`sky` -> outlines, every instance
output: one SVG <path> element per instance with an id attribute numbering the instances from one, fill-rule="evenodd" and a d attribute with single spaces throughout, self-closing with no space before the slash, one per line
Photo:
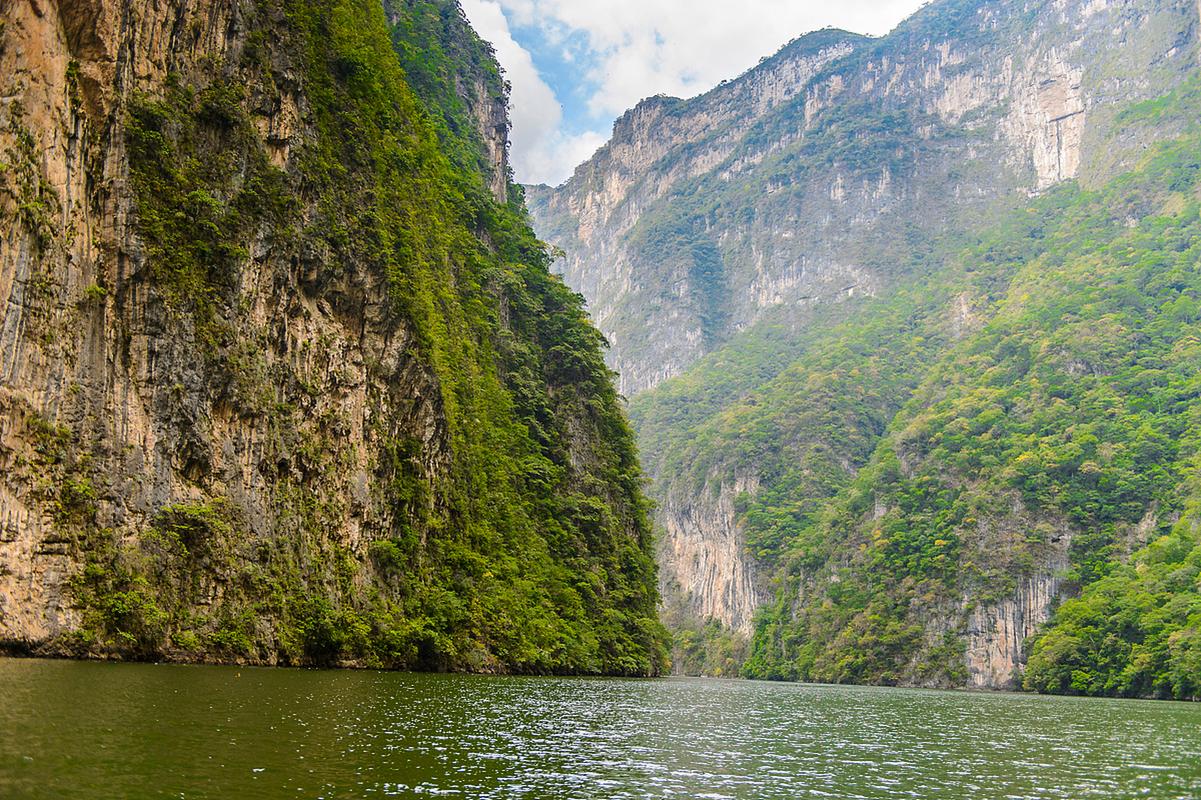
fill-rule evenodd
<path id="1" fill-rule="evenodd" d="M 559 184 L 609 138 L 613 121 L 640 100 L 658 93 L 689 98 L 737 76 L 800 34 L 830 26 L 871 35 L 883 35 L 922 4 L 920 0 L 716 0 L 460 0 L 469 20 L 482 37 L 491 42 L 511 84 L 511 159 L 518 182 Z"/>

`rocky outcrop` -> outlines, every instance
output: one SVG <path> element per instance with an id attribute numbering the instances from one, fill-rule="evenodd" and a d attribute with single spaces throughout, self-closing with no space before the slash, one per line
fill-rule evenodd
<path id="1" fill-rule="evenodd" d="M 509 132 L 510 126 L 507 107 L 503 94 L 493 93 L 482 78 L 478 78 L 468 87 L 461 84 L 457 87 L 461 97 L 465 98 L 484 145 L 484 155 L 489 167 L 489 186 L 496 200 L 502 204 L 507 202 L 511 171 L 508 155 Z"/>
<path id="2" fill-rule="evenodd" d="M 1115 119 L 1129 104 L 1160 96 L 1198 68 L 1201 23 L 1192 0 L 1135 4 L 1111 0 L 1043 0 L 1033 3 L 948 0 L 927 5 L 885 38 L 869 39 L 831 30 L 803 37 L 736 80 L 694 99 L 650 98 L 617 121 L 611 141 L 560 187 L 531 187 L 529 193 L 538 232 L 568 253 L 561 266 L 568 281 L 586 296 L 599 326 L 613 343 L 609 361 L 621 374 L 621 391 L 633 397 L 689 370 L 700 359 L 759 323 L 803 330 L 818 308 L 860 297 L 883 297 L 929 266 L 930 243 L 952 238 L 1068 178 L 1094 184 L 1130 165 L 1153 139 L 1173 131 L 1129 130 L 1115 137 Z M 646 452 L 655 474 L 664 584 L 691 586 L 691 608 L 725 622 L 746 619 L 745 598 L 760 596 L 763 570 L 733 570 L 750 585 L 742 592 L 711 576 L 728 575 L 741 548 L 737 517 L 718 514 L 712 500 L 727 491 L 725 483 L 708 483 L 691 502 L 677 487 L 692 485 L 688 459 Z M 1009 685 L 1023 639 L 1043 621 L 1062 586 L 1048 561 L 1007 599 L 978 606 L 968 624 L 971 685 Z M 730 454 L 713 474 L 738 474 L 754 485 L 759 465 Z M 977 323 L 962 297 L 948 329 L 952 340 Z"/>
<path id="3" fill-rule="evenodd" d="M 1062 574 L 1067 568 L 1066 558 L 1061 563 L 1024 579 L 1012 595 L 992 604 L 975 606 L 967 622 L 965 659 L 969 688 L 1008 689 L 1020 688 L 1020 668 L 1025 662 L 1024 644 L 1049 618 L 1063 587 Z"/>
<path id="4" fill-rule="evenodd" d="M 754 611 L 767 598 L 756 577 L 756 567 L 745 547 L 739 528 L 735 504 L 738 494 L 758 489 L 758 480 L 752 476 L 721 484 L 715 495 L 696 495 L 688 492 L 674 493 L 669 496 L 660 514 L 665 533 L 660 549 L 660 561 L 671 565 L 670 577 L 682 591 L 687 608 L 699 619 L 718 619 L 728 629 L 746 635 L 751 634 Z"/>
<path id="5" fill-rule="evenodd" d="M 1066 591 L 1074 588 L 1067 576 L 1071 575 L 1072 561 L 1069 554 L 1074 528 L 1068 520 L 1057 516 L 1031 513 L 1019 497 L 1009 498 L 1008 514 L 980 523 L 971 538 L 971 551 L 965 560 L 987 566 L 1001 585 L 970 587 L 963 597 L 960 611 L 967 687 L 983 689 L 1018 689 L 1028 653 L 1027 640 L 1041 629 Z M 998 509 L 1007 504 L 998 498 Z"/>
<path id="6" fill-rule="evenodd" d="M 497 68 L 452 1 L 387 3 L 393 25 L 407 24 L 404 56 L 441 67 L 418 99 L 410 88 L 378 3 L 173 2 L 152 4 L 80 0 L 8 0 L 0 7 L 0 646 L 48 653 L 280 663 L 351 663 L 487 670 L 520 669 L 648 673 L 658 669 L 652 548 L 640 505 L 633 448 L 599 356 L 599 341 L 570 292 L 550 278 L 522 214 L 504 206 L 508 188 L 506 100 Z M 606 629 L 570 652 L 527 637 L 592 628 L 604 613 Z M 440 50 L 420 32 L 429 19 L 445 21 Z M 555 582 L 587 573 L 589 600 Z M 499 247 L 522 251 L 522 265 L 500 264 Z M 534 515 L 556 517 L 554 542 Z M 455 130 L 464 106 L 476 130 Z"/>

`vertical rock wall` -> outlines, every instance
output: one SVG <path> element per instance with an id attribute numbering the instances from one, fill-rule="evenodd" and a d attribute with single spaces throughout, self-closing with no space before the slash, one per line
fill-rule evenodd
<path id="1" fill-rule="evenodd" d="M 453 0 L 387 2 L 393 28 L 376 2 L 310 3 L 299 0 L 203 0 L 140 4 L 100 0 L 0 0 L 0 647 L 57 654 L 470 669 L 650 673 L 660 666 L 653 556 L 631 438 L 600 355 L 600 339 L 569 290 L 547 273 L 545 252 L 508 196 L 506 96 L 500 70 Z M 420 96 L 402 59 L 439 66 Z M 434 34 L 414 23 L 411 41 L 399 42 L 399 22 L 439 22 Z"/>
<path id="2" fill-rule="evenodd" d="M 984 225 L 993 214 L 1069 178 L 1095 183 L 1133 164 L 1159 130 L 1112 139 L 1115 116 L 1132 103 L 1160 95 L 1197 69 L 1200 23 L 1192 0 L 1134 3 L 1117 0 L 1042 0 L 1038 2 L 932 3 L 881 40 L 828 31 L 800 39 L 740 78 L 694 99 L 650 98 L 617 121 L 611 141 L 560 187 L 531 187 L 530 197 L 539 234 L 568 251 L 562 267 L 569 282 L 587 297 L 600 327 L 615 345 L 609 356 L 626 395 L 634 396 L 687 371 L 699 359 L 765 318 L 802 327 L 813 308 L 865 295 L 882 296 L 907 279 L 904 265 L 920 254 L 905 245 Z M 664 582 L 690 588 L 694 612 L 740 627 L 770 568 L 752 571 L 734 513 L 721 513 L 727 485 L 713 482 L 696 491 L 681 454 L 645 452 L 655 474 Z M 1010 681 L 1023 639 L 1042 622 L 1061 586 L 1049 563 L 1008 601 L 972 612 L 968 662 L 973 685 L 1002 685 Z M 740 474 L 752 493 L 759 478 L 755 465 L 734 460 L 714 474 Z M 695 254 L 712 246 L 718 267 L 699 271 Z M 696 275 L 719 276 L 708 287 Z"/>
<path id="3" fill-rule="evenodd" d="M 727 629 L 750 636 L 755 609 L 767 599 L 758 578 L 756 565 L 745 547 L 740 533 L 735 504 L 738 494 L 758 489 L 758 480 L 753 477 L 741 477 L 730 483 L 721 483 L 716 495 L 681 492 L 670 495 L 659 514 L 666 532 L 660 551 L 661 561 L 671 565 L 670 575 L 685 595 L 687 605 L 700 619 L 718 619 Z"/>

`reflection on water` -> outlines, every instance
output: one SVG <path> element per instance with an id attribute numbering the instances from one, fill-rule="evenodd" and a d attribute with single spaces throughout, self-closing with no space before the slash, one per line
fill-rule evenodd
<path id="1" fill-rule="evenodd" d="M 1201 705 L 680 679 L 649 681 L 518 678 L 0 660 L 0 798 L 124 797 L 331 798 L 441 796 L 472 798 L 1056 798 L 1201 798 Z"/>

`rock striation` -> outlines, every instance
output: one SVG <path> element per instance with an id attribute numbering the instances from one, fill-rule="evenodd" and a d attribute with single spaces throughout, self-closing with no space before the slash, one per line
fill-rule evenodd
<path id="1" fill-rule="evenodd" d="M 547 273 L 544 247 L 533 238 L 507 165 L 507 97 L 496 61 L 451 0 L 314 3 L 286 0 L 125 3 L 106 0 L 7 0 L 0 6 L 0 642 L 10 649 L 51 654 L 279 663 L 344 663 L 450 669 L 653 673 L 661 662 L 653 561 L 632 443 L 600 356 L 600 340 L 571 292 Z"/>
<path id="2" fill-rule="evenodd" d="M 1033 2 L 947 0 L 930 4 L 879 40 L 828 29 L 801 37 L 750 71 L 694 99 L 649 98 L 617 120 L 612 139 L 560 186 L 527 188 L 537 231 L 568 254 L 557 266 L 588 301 L 599 327 L 613 344 L 609 357 L 623 392 L 633 400 L 664 539 L 660 549 L 662 582 L 683 591 L 694 613 L 747 633 L 750 608 L 775 592 L 768 584 L 778 564 L 755 562 L 730 493 L 736 475 L 744 495 L 756 496 L 784 467 L 765 465 L 747 435 L 725 454 L 698 456 L 689 414 L 664 423 L 671 399 L 726 371 L 736 374 L 739 336 L 771 327 L 786 332 L 794 352 L 802 352 L 815 324 L 833 326 L 857 315 L 864 298 L 886 298 L 930 268 L 950 242 L 1069 180 L 1091 187 L 1132 166 L 1152 142 L 1178 134 L 1188 122 L 1168 115 L 1157 129 L 1129 127 L 1116 134 L 1122 110 L 1179 86 L 1198 67 L 1199 8 L 1190 0 L 1138 3 L 1115 0 L 1041 0 Z M 966 684 L 1007 687 L 1022 659 L 1022 642 L 1046 620 L 1063 589 L 1051 557 L 1043 570 L 996 605 L 974 605 L 967 626 Z M 955 341 L 979 321 L 965 295 L 947 313 L 946 336 Z M 712 389 L 731 426 L 749 390 Z M 852 476 L 863 466 L 871 449 L 828 458 Z M 968 607 L 930 612 L 931 631 Z M 877 436 L 904 398 L 884 409 Z"/>

